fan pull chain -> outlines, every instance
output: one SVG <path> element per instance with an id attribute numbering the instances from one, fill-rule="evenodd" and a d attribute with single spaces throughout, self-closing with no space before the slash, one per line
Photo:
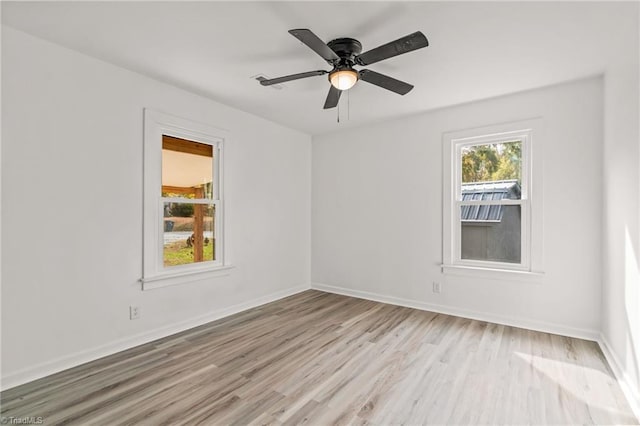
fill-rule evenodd
<path id="1" fill-rule="evenodd" d="M 347 104 L 348 102 L 347 109 L 347 120 L 350 121 L 350 90 L 348 90 L 347 93 Z"/>
<path id="2" fill-rule="evenodd" d="M 340 123 L 340 103 L 338 100 L 337 109 L 337 123 Z"/>

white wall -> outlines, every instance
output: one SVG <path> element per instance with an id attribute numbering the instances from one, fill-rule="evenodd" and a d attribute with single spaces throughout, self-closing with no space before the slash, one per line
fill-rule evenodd
<path id="1" fill-rule="evenodd" d="M 627 35 L 611 46 L 609 54 L 613 57 L 605 74 L 605 100 L 604 187 L 604 259 L 602 339 L 613 367 L 618 375 L 623 378 L 623 386 L 636 411 L 640 418 L 640 128 L 640 97 L 639 36 L 640 7 L 637 3 L 629 7 L 635 7 L 635 13 L 629 13 L 622 19 L 618 19 L 618 32 Z"/>
<path id="2" fill-rule="evenodd" d="M 4 388 L 216 317 L 308 286 L 310 265 L 310 137 L 256 117 L 5 27 L 2 33 L 2 205 L 2 375 Z M 229 259 L 235 266 L 229 277 L 142 292 L 140 282 L 142 266 L 142 120 L 145 107 L 230 130 L 231 142 L 225 146 L 226 241 Z M 141 320 L 130 321 L 127 308 L 133 304 L 141 307 Z"/>
<path id="3" fill-rule="evenodd" d="M 599 331 L 601 316 L 602 127 L 603 121 L 602 78 L 594 78 L 430 112 L 357 129 L 317 137 L 313 139 L 312 207 L 312 285 L 356 295 L 388 300 L 428 309 L 596 339 Z M 442 262 L 442 133 L 526 119 L 542 116 L 546 135 L 533 143 L 543 143 L 543 158 L 534 159 L 543 163 L 543 205 L 544 243 L 543 278 L 536 283 L 461 277 L 442 274 L 439 266 Z M 432 294 L 432 281 L 443 282 L 442 294 Z"/>

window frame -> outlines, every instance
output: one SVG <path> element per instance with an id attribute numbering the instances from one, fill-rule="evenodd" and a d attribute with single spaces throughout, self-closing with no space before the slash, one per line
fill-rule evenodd
<path id="1" fill-rule="evenodd" d="M 229 139 L 229 132 L 211 126 L 144 108 L 144 130 L 143 215 L 143 272 L 141 280 L 143 290 L 151 289 L 196 281 L 226 274 L 222 272 L 232 267 L 226 261 L 225 245 L 224 206 L 224 145 Z M 192 204 L 215 205 L 215 216 L 216 260 L 206 261 L 168 267 L 164 266 L 163 240 L 164 236 L 164 202 L 174 202 Z M 192 141 L 212 146 L 213 152 L 213 199 L 191 199 L 162 196 L 162 140 L 164 135 Z"/>
<path id="2" fill-rule="evenodd" d="M 481 274 L 499 278 L 505 274 L 521 276 L 542 274 L 542 255 L 541 250 L 542 234 L 541 211 L 541 145 L 539 136 L 542 132 L 542 119 L 534 119 L 499 125 L 447 133 L 443 133 L 443 257 L 442 268 L 444 273 Z M 462 169 L 461 165 L 462 149 L 470 146 L 522 141 L 521 200 L 504 199 L 500 200 L 476 200 L 462 201 Z M 484 260 L 462 259 L 462 232 L 461 209 L 463 205 L 519 205 L 521 214 L 521 256 L 520 263 L 514 263 Z"/>

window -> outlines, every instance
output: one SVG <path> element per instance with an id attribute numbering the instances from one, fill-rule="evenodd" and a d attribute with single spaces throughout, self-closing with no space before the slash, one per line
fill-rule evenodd
<path id="1" fill-rule="evenodd" d="M 229 267 L 224 261 L 222 159 L 224 142 L 228 137 L 225 131 L 201 124 L 145 109 L 144 160 L 144 213 L 143 290 L 208 278 Z"/>
<path id="2" fill-rule="evenodd" d="M 457 268 L 529 272 L 540 269 L 539 243 L 540 233 L 538 209 L 532 209 L 532 162 L 533 126 L 537 121 L 482 129 L 446 134 L 444 138 L 445 165 L 444 188 L 445 197 L 444 220 L 444 269 Z"/>
<path id="3" fill-rule="evenodd" d="M 216 260 L 215 247 L 215 224 L 216 208 L 220 201 L 217 195 L 218 191 L 214 186 L 214 161 L 213 146 L 166 135 L 162 135 L 162 184 L 161 188 L 163 207 L 163 264 L 164 268 L 182 265 Z"/>

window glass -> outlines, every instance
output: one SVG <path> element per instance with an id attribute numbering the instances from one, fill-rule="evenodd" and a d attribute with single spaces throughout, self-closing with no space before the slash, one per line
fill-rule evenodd
<path id="1" fill-rule="evenodd" d="M 162 197 L 176 197 L 192 199 L 197 198 L 214 199 L 213 179 L 214 175 L 213 164 L 213 146 L 164 135 L 163 136 L 162 163 Z"/>
<path id="2" fill-rule="evenodd" d="M 213 146 L 165 135 L 163 135 L 162 164 L 162 198 L 173 200 L 164 202 L 163 211 L 163 266 L 167 267 L 216 260 L 215 250 L 214 220 L 215 216 L 214 191 Z M 186 202 L 175 202 L 176 199 L 184 198 Z M 188 200 L 200 200 L 200 203 L 189 202 Z"/>
<path id="3" fill-rule="evenodd" d="M 500 186 L 501 182 L 517 182 L 519 188 L 522 184 L 522 141 L 514 141 L 506 142 L 465 146 L 461 147 L 460 166 L 462 174 L 462 187 L 463 201 L 466 189 L 467 199 L 479 200 L 490 199 L 483 195 L 483 189 L 491 189 L 492 185 Z M 511 193 L 508 198 L 515 199 L 520 199 L 520 193 Z M 475 188 L 473 183 L 482 183 Z M 471 195 L 474 187 L 476 191 Z"/>
<path id="4" fill-rule="evenodd" d="M 215 205 L 177 202 L 164 202 L 163 253 L 163 265 L 167 267 L 216 260 L 215 241 Z"/>
<path id="5" fill-rule="evenodd" d="M 461 206 L 461 259 L 512 263 L 521 263 L 521 205 L 483 205 L 481 206 Z"/>

